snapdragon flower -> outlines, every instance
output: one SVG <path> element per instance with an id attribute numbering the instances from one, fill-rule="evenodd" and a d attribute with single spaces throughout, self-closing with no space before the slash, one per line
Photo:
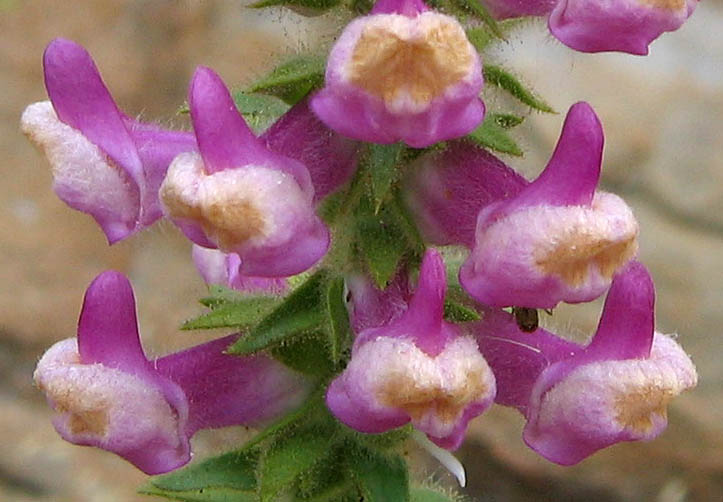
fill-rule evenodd
<path id="1" fill-rule="evenodd" d="M 460 282 L 471 296 L 482 303 L 493 306 L 518 306 L 534 308 L 552 308 L 562 301 L 570 303 L 590 301 L 601 295 L 610 285 L 613 275 L 637 254 L 638 225 L 629 207 L 616 195 L 596 190 L 600 175 L 603 146 L 603 133 L 601 124 L 590 106 L 582 101 L 569 109 L 557 146 L 547 166 L 537 179 L 520 190 L 511 197 L 495 201 L 482 208 L 477 218 L 474 247 L 460 270 Z"/>
<path id="2" fill-rule="evenodd" d="M 117 454 L 148 474 L 156 474 L 176 469 L 191 459 L 190 438 L 198 429 L 240 425 L 257 425 L 281 415 L 301 403 L 308 393 L 310 385 L 303 377 L 265 355 L 238 357 L 226 355 L 224 351 L 238 336 L 232 335 L 150 361 L 145 356 L 139 338 L 133 293 L 129 281 L 118 272 L 107 271 L 96 278 L 88 288 L 79 320 L 77 337 L 58 342 L 48 350 L 38 364 L 33 378 L 57 414 L 52 423 L 62 438 L 72 443 L 98 447 Z"/>
<path id="3" fill-rule="evenodd" d="M 370 316 L 361 316 L 357 306 L 356 325 L 364 319 L 375 324 L 386 319 L 393 319 L 388 323 L 366 329 L 357 334 L 348 366 L 330 385 L 326 399 L 329 409 L 346 425 L 365 433 L 380 433 L 410 422 L 438 445 L 448 449 L 455 449 L 461 444 L 469 421 L 483 412 L 491 404 L 495 394 L 495 379 L 473 338 L 457 326 L 442 319 L 446 282 L 444 265 L 438 251 L 428 250 L 423 260 L 417 287 L 401 316 L 396 309 L 374 308 L 375 299 L 371 297 L 356 299 L 352 292 L 352 303 L 362 302 L 373 308 Z M 403 293 L 403 288 L 394 290 L 391 294 Z"/>
<path id="4" fill-rule="evenodd" d="M 490 309 L 484 312 L 484 320 L 475 324 L 479 346 L 494 372 L 498 383 L 497 403 L 517 408 L 528 419 L 522 436 L 527 445 L 547 459 L 562 465 L 575 464 L 600 449 L 622 441 L 651 440 L 658 436 L 667 425 L 667 405 L 673 397 L 697 384 L 697 375 L 694 365 L 673 337 L 654 331 L 654 285 L 643 264 L 632 262 L 615 278 L 608 294 L 597 330 L 591 341 L 585 346 L 564 340 L 540 328 L 533 333 L 521 332 L 510 314 Z"/>
<path id="5" fill-rule="evenodd" d="M 677 30 L 691 16 L 699 0 L 487 0 L 483 1 L 498 19 L 525 16 L 548 16 L 548 25 L 551 33 L 564 44 L 578 51 L 591 52 L 616 51 L 645 56 L 649 51 L 649 45 L 663 33 Z"/>
<path id="6" fill-rule="evenodd" d="M 402 141 L 413 147 L 425 147 L 437 142 L 465 135 L 477 126 L 483 119 L 485 108 L 479 97 L 483 82 L 479 56 L 467 38 L 463 28 L 454 18 L 430 10 L 422 0 L 378 0 L 369 15 L 357 19 L 348 25 L 332 49 L 327 63 L 325 87 L 312 98 L 311 107 L 325 124 L 345 136 L 369 142 L 389 144 Z"/>
<path id="7" fill-rule="evenodd" d="M 56 39 L 46 47 L 43 59 L 45 83 L 50 100 L 33 104 L 27 107 L 21 118 L 21 129 L 34 143 L 43 149 L 51 165 L 54 179 L 53 190 L 70 207 L 89 214 L 99 223 L 111 245 L 150 225 L 162 216 L 157 193 L 171 160 L 179 153 L 197 149 L 193 135 L 183 132 L 166 130 L 134 120 L 119 110 L 102 80 L 92 58 L 84 48 L 70 40 Z"/>
<path id="8" fill-rule="evenodd" d="M 219 77 L 211 69 L 200 67 L 196 72 L 191 83 L 189 97 L 191 117 L 200 153 L 184 153 L 174 159 L 160 190 L 164 211 L 191 241 L 201 246 L 237 254 L 241 259 L 240 272 L 245 275 L 275 277 L 292 275 L 308 269 L 324 255 L 329 245 L 329 232 L 315 213 L 313 204 L 314 190 L 308 170 L 298 161 L 271 151 L 254 135 L 238 112 L 228 91 Z"/>

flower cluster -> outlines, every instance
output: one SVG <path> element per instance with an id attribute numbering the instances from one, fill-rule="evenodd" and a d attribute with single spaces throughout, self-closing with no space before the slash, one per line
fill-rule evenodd
<path id="1" fill-rule="evenodd" d="M 298 438 L 317 431 L 333 452 L 352 443 L 366 461 L 377 446 L 359 438 L 411 425 L 420 441 L 437 454 L 460 447 L 470 421 L 496 403 L 518 409 L 527 419 L 522 439 L 541 456 L 560 464 L 571 465 L 616 442 L 653 439 L 665 428 L 668 401 L 697 382 L 695 367 L 673 337 L 654 331 L 654 282 L 638 259 L 638 224 L 629 206 L 617 196 L 599 189 L 605 135 L 594 109 L 583 101 L 570 107 L 551 158 L 537 178 L 529 182 L 467 134 L 490 126 L 480 94 L 483 83 L 481 58 L 459 21 L 416 0 L 379 0 L 368 15 L 354 20 L 339 37 L 328 59 L 323 88 L 283 94 L 287 111 L 258 135 L 219 76 L 206 66 L 196 69 L 187 94 L 192 134 L 138 122 L 119 111 L 86 49 L 60 38 L 48 45 L 43 59 L 48 101 L 28 106 L 20 127 L 45 153 L 52 167 L 56 194 L 71 207 L 93 216 L 112 245 L 166 217 L 193 243 L 192 259 L 206 283 L 223 288 L 204 304 L 213 310 L 194 321 L 196 327 L 227 327 L 242 331 L 153 361 L 145 357 L 138 334 L 133 293 L 125 276 L 105 271 L 87 289 L 76 338 L 59 342 L 42 357 L 33 378 L 57 414 L 53 424 L 66 441 L 111 450 L 151 475 L 175 469 L 190 461 L 190 437 L 199 429 L 241 424 L 256 426 L 281 417 L 305 402 L 316 402 L 332 419 L 298 427 Z M 490 2 L 498 17 L 549 14 L 551 31 L 568 45 L 585 51 L 612 50 L 645 53 L 651 39 L 680 25 L 694 5 L 626 2 Z M 606 293 L 606 300 L 597 331 L 585 345 L 538 327 L 536 310 L 595 300 Z M 279 437 L 296 431 L 276 426 Z"/>

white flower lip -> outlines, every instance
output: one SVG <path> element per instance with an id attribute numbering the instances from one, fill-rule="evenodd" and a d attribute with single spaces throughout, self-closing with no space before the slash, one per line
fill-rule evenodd
<path id="1" fill-rule="evenodd" d="M 186 153 L 178 156 L 171 165 L 160 191 L 161 199 L 168 214 L 173 218 L 192 220 L 202 227 L 207 237 L 226 253 L 256 247 L 281 245 L 290 239 L 300 212 L 310 208 L 308 198 L 301 190 L 292 176 L 285 172 L 262 166 L 244 166 L 238 169 L 229 169 L 206 175 L 202 160 L 198 154 Z"/>
<path id="2" fill-rule="evenodd" d="M 160 391 L 132 374 L 98 364 L 82 364 L 77 349 L 77 339 L 71 338 L 57 343 L 46 352 L 39 362 L 33 380 L 46 395 L 58 414 L 54 420 L 56 428 L 63 438 L 74 443 L 105 445 L 115 451 L 131 450 L 142 446 L 145 441 L 158 440 L 180 451 L 184 448 L 178 434 L 178 416 Z"/>
<path id="3" fill-rule="evenodd" d="M 64 201 L 74 208 L 102 217 L 110 216 L 133 225 L 137 217 L 139 205 L 139 194 L 124 171 L 114 164 L 96 145 L 92 143 L 80 132 L 59 120 L 50 101 L 44 101 L 29 105 L 21 116 L 21 129 L 33 143 L 42 148 L 51 166 L 54 180 L 53 188 Z"/>
<path id="4" fill-rule="evenodd" d="M 494 391 L 494 378 L 486 362 L 479 352 L 475 340 L 470 337 L 460 337 L 450 342 L 440 354 L 433 358 L 421 351 L 410 339 L 379 337 L 360 346 L 350 365 L 355 372 L 359 371 L 364 380 L 362 384 L 373 395 L 380 406 L 402 409 L 410 416 L 415 426 L 436 437 L 450 436 L 468 405 L 485 399 L 489 393 Z"/>

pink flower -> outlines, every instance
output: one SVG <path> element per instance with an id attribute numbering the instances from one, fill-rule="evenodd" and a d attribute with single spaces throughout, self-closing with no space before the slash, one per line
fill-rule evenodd
<path id="1" fill-rule="evenodd" d="M 639 262 L 633 262 L 615 278 L 608 294 L 597 331 L 588 345 L 582 346 L 557 337 L 541 328 L 532 333 L 525 333 L 519 330 L 511 316 L 503 312 L 490 310 L 484 313 L 484 320 L 475 324 L 479 346 L 493 370 L 498 383 L 497 403 L 517 408 L 527 419 L 523 437 L 528 446 L 549 460 L 564 465 L 575 464 L 600 449 L 622 441 L 649 440 L 658 436 L 667 425 L 666 407 L 673 397 L 697 384 L 697 375 L 693 363 L 672 337 L 654 331 L 654 286 L 646 269 Z"/>
<path id="2" fill-rule="evenodd" d="M 531 15 L 538 16 L 548 15 L 548 25 L 551 33 L 564 44 L 578 51 L 591 52 L 616 51 L 639 55 L 646 55 L 652 42 L 665 32 L 677 30 L 690 17 L 699 0 L 614 0 L 610 1 L 594 0 L 486 0 L 485 2 L 498 19 Z"/>
<path id="3" fill-rule="evenodd" d="M 57 39 L 48 44 L 43 58 L 46 89 L 51 100 L 29 105 L 21 117 L 21 129 L 35 144 L 43 149 L 51 165 L 54 179 L 53 189 L 64 202 L 75 209 L 89 214 L 98 222 L 111 244 L 125 238 L 155 222 L 162 214 L 157 193 L 169 164 L 178 153 L 196 150 L 195 140 L 191 134 L 166 130 L 131 119 L 119 110 L 103 82 L 93 61 L 85 49 L 69 40 Z"/>
<path id="4" fill-rule="evenodd" d="M 355 338 L 351 359 L 344 372 L 331 383 L 327 393 L 327 405 L 340 421 L 357 430 L 367 433 L 380 433 L 410 422 L 438 445 L 448 449 L 455 449 L 461 444 L 469 421 L 488 408 L 495 396 L 495 380 L 473 337 L 465 334 L 459 326 L 444 321 L 442 317 L 446 280 L 441 255 L 431 250 L 426 254 L 421 267 L 418 286 L 402 314 L 395 308 L 375 307 L 375 297 L 384 301 L 404 292 L 404 287 L 393 286 L 389 294 L 374 295 L 369 290 L 359 299 L 355 294 L 360 288 L 352 289 L 352 324 L 358 327 L 361 323 L 382 324 L 364 329 Z"/>
<path id="5" fill-rule="evenodd" d="M 237 254 L 241 261 L 240 273 L 253 276 L 280 277 L 300 273 L 315 264 L 326 252 L 330 239 L 328 230 L 316 214 L 313 206 L 314 190 L 308 170 L 300 162 L 269 150 L 263 142 L 256 138 L 236 109 L 231 96 L 221 80 L 211 69 L 201 67 L 196 72 L 190 85 L 189 100 L 192 121 L 200 153 L 186 153 L 175 158 L 160 189 L 160 196 L 166 216 L 173 220 L 188 238 L 200 246 Z"/>
<path id="6" fill-rule="evenodd" d="M 359 18 L 348 25 L 332 49 L 327 65 L 325 87 L 312 98 L 311 107 L 323 122 L 339 133 L 352 138 L 375 143 L 393 143 L 402 141 L 413 147 L 424 147 L 440 141 L 466 135 L 482 121 L 486 109 L 479 97 L 483 82 L 479 56 L 468 40 L 463 28 L 454 18 L 432 11 L 420 0 L 378 0 L 369 16 Z"/>
<path id="7" fill-rule="evenodd" d="M 241 358 L 224 354 L 225 350 L 238 336 L 232 335 L 150 361 L 146 357 L 140 344 L 132 289 L 127 279 L 117 272 L 107 271 L 97 277 L 87 290 L 78 325 L 78 337 L 58 342 L 48 350 L 38 364 L 33 378 L 57 414 L 53 421 L 58 434 L 71 443 L 98 447 L 115 453 L 149 474 L 163 473 L 186 464 L 191 459 L 190 438 L 199 429 L 238 425 L 255 425 L 277 417 L 301 403 L 310 390 L 310 384 L 303 377 L 267 356 L 259 355 Z"/>

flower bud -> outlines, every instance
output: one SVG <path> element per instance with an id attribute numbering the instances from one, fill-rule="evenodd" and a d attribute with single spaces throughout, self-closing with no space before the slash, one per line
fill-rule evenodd
<path id="1" fill-rule="evenodd" d="M 311 101 L 312 108 L 322 121 L 341 134 L 363 141 L 386 144 L 402 141 L 413 147 L 425 147 L 437 142 L 465 135 L 482 121 L 485 109 L 479 97 L 483 82 L 479 56 L 467 38 L 463 28 L 454 18 L 432 11 L 420 0 L 379 0 L 369 15 L 358 19 L 348 25 L 331 51 L 326 69 L 326 85 Z"/>

